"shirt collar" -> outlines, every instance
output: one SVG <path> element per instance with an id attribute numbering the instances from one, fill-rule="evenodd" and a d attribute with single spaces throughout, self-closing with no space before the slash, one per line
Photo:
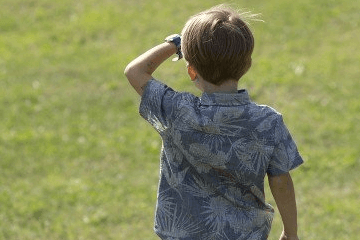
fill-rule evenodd
<path id="1" fill-rule="evenodd" d="M 245 105 L 251 102 L 247 91 L 243 89 L 244 90 L 238 90 L 238 93 L 229 94 L 227 93 L 208 93 L 204 92 L 201 97 L 200 100 L 200 104 L 203 105 L 213 105 L 228 106 Z"/>

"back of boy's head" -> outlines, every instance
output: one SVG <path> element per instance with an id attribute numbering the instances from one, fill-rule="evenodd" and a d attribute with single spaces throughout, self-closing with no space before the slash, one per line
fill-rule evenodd
<path id="1" fill-rule="evenodd" d="M 240 18 L 240 14 L 234 10 L 224 5 L 220 5 L 195 15 L 190 18 L 186 24 L 182 32 L 182 50 L 185 60 L 196 69 L 198 73 L 202 76 L 204 80 L 216 85 L 220 85 L 224 82 L 230 79 L 238 80 L 247 72 L 251 65 L 251 56 L 254 46 L 254 38 L 247 24 Z"/>

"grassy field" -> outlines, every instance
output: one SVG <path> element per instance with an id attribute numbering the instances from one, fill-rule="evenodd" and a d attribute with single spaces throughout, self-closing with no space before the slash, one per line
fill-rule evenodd
<path id="1" fill-rule="evenodd" d="M 89 239 L 152 240 L 157 238 L 152 231 L 158 174 L 158 164 L 161 141 L 158 135 L 138 114 L 139 97 L 130 87 L 123 74 L 126 64 L 142 52 L 159 43 L 169 34 L 180 32 L 185 21 L 193 14 L 222 2 L 213 0 L 184 1 L 106 0 L 99 1 L 89 0 L 0 0 L 0 239 L 34 240 Z M 248 89 L 252 98 L 259 103 L 271 105 L 281 112 L 297 143 L 306 163 L 292 173 L 296 188 L 299 217 L 299 235 L 301 239 L 348 240 L 359 240 L 360 207 L 360 181 L 358 176 L 360 169 L 360 101 L 359 97 L 360 31 L 360 3 L 356 1 L 316 0 L 292 1 L 285 0 L 251 1 L 236 1 L 236 6 L 261 13 L 264 21 L 252 23 L 256 41 L 252 70 L 241 80 L 240 87 Z M 187 77 L 184 62 L 174 63 L 167 61 L 154 75 L 176 89 L 196 93 Z M 277 239 L 281 231 L 281 219 L 277 213 L 269 239 Z M 271 205 L 275 204 L 267 186 L 267 198 Z"/>

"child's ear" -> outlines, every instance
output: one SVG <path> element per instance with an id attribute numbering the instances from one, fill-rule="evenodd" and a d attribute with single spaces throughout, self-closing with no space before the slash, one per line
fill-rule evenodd
<path id="1" fill-rule="evenodd" d="M 197 73 L 194 67 L 190 65 L 187 66 L 188 70 L 188 73 L 192 81 L 194 81 L 197 77 Z"/>

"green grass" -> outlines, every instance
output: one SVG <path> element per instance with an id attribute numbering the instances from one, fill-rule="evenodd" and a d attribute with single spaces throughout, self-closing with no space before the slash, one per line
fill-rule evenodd
<path id="1" fill-rule="evenodd" d="M 41 0 L 2 0 L 0 11 L 0 155 L 0 239 L 157 239 L 152 231 L 158 173 L 158 165 L 161 142 L 159 136 L 138 114 L 139 97 L 130 87 L 123 74 L 126 64 L 142 52 L 159 43 L 169 34 L 179 32 L 189 16 L 217 4 L 222 1 L 159 1 L 65 0 L 61 1 Z M 263 22 L 252 23 L 256 42 L 252 68 L 240 83 L 240 87 L 248 88 L 253 99 L 259 103 L 271 105 L 283 113 L 286 122 L 298 144 L 306 163 L 292 173 L 296 187 L 299 217 L 299 236 L 303 239 L 358 239 L 360 184 L 358 173 L 360 169 L 360 131 L 359 70 L 360 4 L 355 1 L 318 0 L 292 1 L 278 0 L 249 2 L 244 0 L 236 2 L 239 7 L 262 13 Z M 198 93 L 192 86 L 186 75 L 185 64 L 168 61 L 154 75 L 176 89 Z M 281 230 L 281 219 L 277 213 L 269 239 L 277 239 Z M 270 204 L 275 204 L 267 186 L 267 197 Z"/>

